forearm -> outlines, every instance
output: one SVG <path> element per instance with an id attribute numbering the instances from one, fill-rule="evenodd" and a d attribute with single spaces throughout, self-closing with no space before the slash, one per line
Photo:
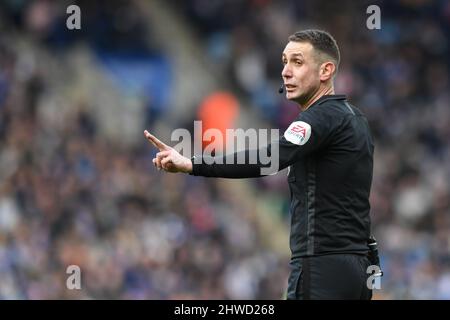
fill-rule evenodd
<path id="1" fill-rule="evenodd" d="M 195 176 L 214 177 L 231 178 L 235 179 L 242 178 L 249 178 L 260 177 L 268 175 L 268 169 L 271 165 L 266 163 L 257 155 L 254 160 L 250 156 L 250 151 L 246 150 L 231 155 L 212 157 L 196 157 L 190 161 L 192 161 L 192 171 L 190 174 Z M 239 159 L 245 159 L 245 161 L 239 161 Z M 226 162 L 228 157 L 228 163 Z"/>

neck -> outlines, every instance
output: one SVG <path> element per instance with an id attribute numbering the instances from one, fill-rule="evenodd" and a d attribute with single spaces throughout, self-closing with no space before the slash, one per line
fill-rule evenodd
<path id="1" fill-rule="evenodd" d="M 303 111 L 307 110 L 311 105 L 323 96 L 326 95 L 332 95 L 336 92 L 334 92 L 334 88 L 332 85 L 326 87 L 320 88 L 304 103 L 300 105 L 300 109 Z"/>

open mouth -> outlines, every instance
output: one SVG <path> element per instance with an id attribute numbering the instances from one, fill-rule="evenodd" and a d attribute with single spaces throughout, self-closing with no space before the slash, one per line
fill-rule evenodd
<path id="1" fill-rule="evenodd" d="M 296 86 L 287 84 L 286 86 L 285 84 L 286 91 L 292 91 L 296 89 Z"/>

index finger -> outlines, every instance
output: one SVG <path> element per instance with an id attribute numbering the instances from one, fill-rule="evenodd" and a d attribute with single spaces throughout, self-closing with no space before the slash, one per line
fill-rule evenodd
<path id="1" fill-rule="evenodd" d="M 169 147 L 154 136 L 151 134 L 146 130 L 144 132 L 145 137 L 157 148 L 160 150 L 160 151 L 169 149 Z"/>

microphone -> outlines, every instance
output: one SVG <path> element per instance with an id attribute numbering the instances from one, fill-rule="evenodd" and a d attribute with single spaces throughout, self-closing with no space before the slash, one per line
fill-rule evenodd
<path id="1" fill-rule="evenodd" d="M 284 92 L 284 84 L 282 84 L 278 90 L 278 93 L 281 94 Z"/>

